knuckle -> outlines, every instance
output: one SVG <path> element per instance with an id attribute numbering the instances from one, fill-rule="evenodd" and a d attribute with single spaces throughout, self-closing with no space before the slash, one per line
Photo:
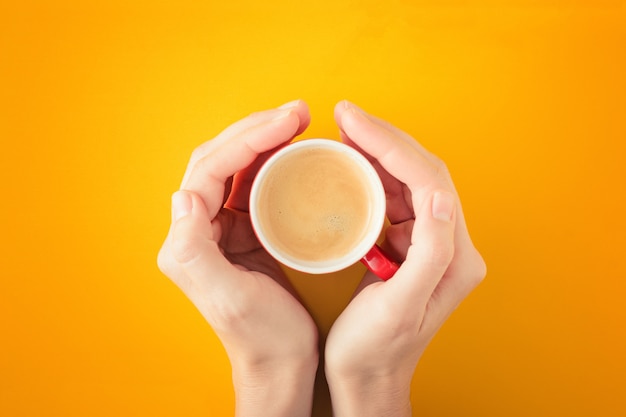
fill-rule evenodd
<path id="1" fill-rule="evenodd" d="M 433 163 L 438 167 L 436 168 L 442 169 L 446 166 L 444 161 L 439 156 L 433 155 L 432 154 L 432 159 Z"/>
<path id="2" fill-rule="evenodd" d="M 459 271 L 462 275 L 463 287 L 466 294 L 468 294 L 478 286 L 483 281 L 486 276 L 487 270 L 486 264 L 479 252 L 475 248 L 459 260 Z"/>
<path id="3" fill-rule="evenodd" d="M 178 263 L 185 264 L 190 262 L 194 260 L 199 254 L 198 246 L 193 238 L 186 236 L 181 236 L 173 240 L 172 245 L 172 254 L 174 258 Z"/>
<path id="4" fill-rule="evenodd" d="M 446 179 L 449 178 L 450 174 L 449 169 L 446 163 L 441 159 L 437 157 L 435 157 L 435 165 L 436 171 L 438 176 Z"/>
<path id="5" fill-rule="evenodd" d="M 204 154 L 205 152 L 206 154 L 206 147 L 202 145 L 196 147 L 191 153 L 190 157 L 190 161 L 193 163 L 201 159 Z"/>
<path id="6" fill-rule="evenodd" d="M 228 179 L 222 176 L 218 173 L 222 172 L 229 163 L 228 159 L 220 158 L 219 155 L 219 148 L 211 148 L 213 149 L 206 150 L 199 159 L 194 162 L 191 176 L 195 179 L 204 179 L 209 181 L 213 181 L 217 184 L 223 185 Z"/>
<path id="7" fill-rule="evenodd" d="M 218 294 L 213 294 L 213 302 L 211 303 L 210 320 L 211 325 L 219 334 L 240 333 L 246 330 L 246 326 L 253 321 L 254 313 L 255 300 L 254 300 L 242 293 L 234 294 L 229 294 L 222 296 Z"/>
<path id="8" fill-rule="evenodd" d="M 157 265 L 160 271 L 164 274 L 168 276 L 173 272 L 173 260 L 170 254 L 165 245 L 163 245 L 159 252 L 157 256 Z"/>
<path id="9" fill-rule="evenodd" d="M 243 323 L 247 322 L 250 315 L 250 308 L 246 305 L 242 304 L 220 303 L 216 303 L 213 307 L 214 326 L 225 331 L 230 330 L 234 330 L 240 326 Z"/>
<path id="10" fill-rule="evenodd" d="M 453 240 L 440 239 L 438 240 L 425 240 L 411 246 L 410 251 L 416 253 L 409 255 L 419 260 L 421 268 L 434 273 L 437 272 L 445 271 L 451 263 L 455 252 Z"/>
<path id="11" fill-rule="evenodd" d="M 453 242 L 450 240 L 435 241 L 430 247 L 428 259 L 432 266 L 437 269 L 446 269 L 452 261 L 455 251 Z"/>
<path id="12" fill-rule="evenodd" d="M 197 161 L 203 158 L 215 145 L 215 141 L 213 140 L 207 140 L 209 141 L 203 143 L 199 145 L 191 152 L 190 159 L 192 161 Z"/>
<path id="13" fill-rule="evenodd" d="M 257 118 L 261 116 L 266 112 L 263 111 L 253 111 L 248 114 L 247 118 L 251 118 L 252 119 Z"/>
<path id="14" fill-rule="evenodd" d="M 485 278 L 487 274 L 487 267 L 485 262 L 483 258 L 477 250 L 474 250 L 472 265 L 470 269 L 469 279 L 474 287 L 479 285 Z"/>
<path id="15" fill-rule="evenodd" d="M 197 158 L 193 159 L 193 167 L 194 171 L 205 172 L 214 164 L 214 160 L 210 157 L 213 151 L 205 149 L 203 151 L 196 154 Z"/>

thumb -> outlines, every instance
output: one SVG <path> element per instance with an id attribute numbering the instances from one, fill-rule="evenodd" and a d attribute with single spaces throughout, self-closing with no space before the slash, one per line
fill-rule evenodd
<path id="1" fill-rule="evenodd" d="M 172 255 L 175 260 L 185 272 L 189 280 L 200 288 L 212 283 L 236 270 L 224 256 L 214 238 L 215 232 L 206 205 L 197 193 L 182 190 L 175 192 L 172 196 L 172 220 L 173 224 L 171 248 Z"/>
<path id="2" fill-rule="evenodd" d="M 441 190 L 436 190 L 427 197 L 416 214 L 411 240 L 406 259 L 392 280 L 386 282 L 394 286 L 395 297 L 413 304 L 425 305 L 428 301 L 448 268 L 454 256 L 454 229 L 456 214 L 456 198 L 452 192 Z"/>

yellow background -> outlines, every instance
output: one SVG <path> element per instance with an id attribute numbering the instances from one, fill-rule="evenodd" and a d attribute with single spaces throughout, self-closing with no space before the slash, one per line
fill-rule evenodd
<path id="1" fill-rule="evenodd" d="M 406 130 L 447 162 L 461 194 L 471 234 L 488 263 L 488 277 L 441 329 L 418 366 L 412 392 L 416 416 L 626 416 L 625 258 L 626 240 L 626 7 L 623 1 L 316 1 L 312 2 L 200 1 L 1 1 L 0 8 L 0 410 L 1 416 L 215 416 L 232 414 L 233 402 L 228 360 L 213 332 L 175 286 L 157 270 L 155 256 L 169 224 L 169 196 L 177 187 L 192 149 L 246 114 L 300 97 L 310 103 L 313 121 L 305 136 L 339 137 L 331 115 L 334 103 L 345 97 Z M 342 273 L 317 278 L 291 274 L 324 334 L 342 308 L 363 269 L 358 265 Z M 321 386 L 314 415 L 327 415 L 328 405 Z"/>

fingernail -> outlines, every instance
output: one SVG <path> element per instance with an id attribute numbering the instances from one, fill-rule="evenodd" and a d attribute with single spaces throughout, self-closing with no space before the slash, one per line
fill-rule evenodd
<path id="1" fill-rule="evenodd" d="M 191 213 L 192 207 L 192 203 L 191 196 L 187 192 L 181 191 L 176 191 L 172 196 L 172 211 L 174 222 L 185 216 Z"/>
<path id="2" fill-rule="evenodd" d="M 372 123 L 372 122 L 369 115 L 362 109 L 356 105 L 352 103 L 348 103 L 346 107 L 346 112 L 351 112 L 354 116 L 358 117 L 367 122 Z"/>
<path id="3" fill-rule="evenodd" d="M 455 199 L 451 192 L 447 192 L 439 191 L 434 193 L 432 200 L 432 215 L 435 219 L 447 222 L 451 222 L 455 206 Z"/>
<path id="4" fill-rule="evenodd" d="M 278 107 L 278 109 L 284 110 L 291 109 L 296 107 L 300 104 L 301 100 L 299 99 L 284 104 Z"/>
<path id="5" fill-rule="evenodd" d="M 289 109 L 276 109 L 278 110 L 277 114 L 273 117 L 272 116 L 271 121 L 278 121 L 284 119 L 290 115 L 291 115 L 293 111 Z"/>
<path id="6" fill-rule="evenodd" d="M 367 117 L 367 115 L 365 111 L 358 106 L 346 100 L 344 105 L 347 110 L 351 110 L 356 113 L 364 116 Z"/>

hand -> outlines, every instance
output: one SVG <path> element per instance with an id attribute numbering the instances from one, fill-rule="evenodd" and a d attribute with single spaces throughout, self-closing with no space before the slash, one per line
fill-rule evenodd
<path id="1" fill-rule="evenodd" d="M 260 245 L 251 227 L 248 211 L 249 191 L 256 171 L 273 150 L 286 144 L 307 127 L 310 120 L 308 109 L 303 102 L 296 101 L 276 109 L 254 114 L 230 126 L 215 138 L 198 147 L 193 153 L 179 191 L 172 196 L 172 224 L 158 257 L 159 268 L 177 284 L 210 324 L 223 344 L 232 364 L 238 416 L 310 415 L 315 375 L 318 363 L 317 328 L 279 266 Z"/>
<path id="2" fill-rule="evenodd" d="M 370 272 L 366 273 L 350 303 L 331 328 L 325 347 L 325 368 L 335 416 L 411 416 L 410 383 L 417 363 L 428 343 L 455 308 L 486 275 L 485 264 L 472 243 L 467 230 L 458 197 L 445 165 L 404 132 L 346 102 L 342 102 L 335 107 L 335 117 L 341 131 L 343 141 L 356 148 L 369 157 L 381 176 L 387 195 L 387 216 L 392 226 L 387 228 L 383 248 L 402 265 L 393 278 L 384 283 Z"/>

